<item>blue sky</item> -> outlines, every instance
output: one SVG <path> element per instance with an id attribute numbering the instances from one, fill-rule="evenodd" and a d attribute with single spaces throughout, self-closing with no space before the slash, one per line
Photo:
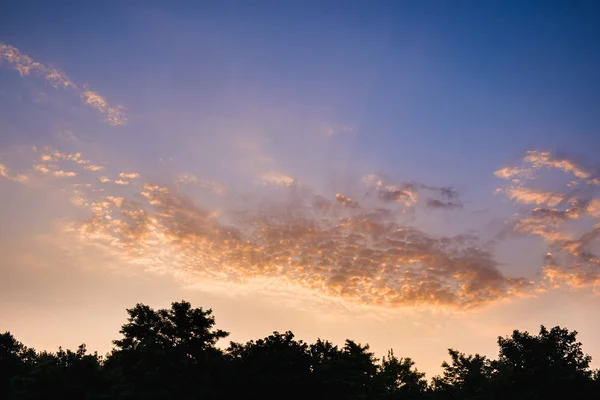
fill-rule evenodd
<path id="1" fill-rule="evenodd" d="M 56 346 L 66 333 L 58 329 L 47 340 L 36 335 L 26 315 L 56 304 L 55 315 L 65 315 L 69 300 L 93 305 L 101 322 L 117 331 L 121 310 L 140 300 L 155 304 L 186 296 L 218 311 L 238 329 L 243 340 L 285 322 L 308 336 L 373 336 L 377 350 L 398 345 L 392 334 L 400 314 L 410 322 L 402 341 L 415 344 L 428 372 L 433 371 L 450 345 L 434 334 L 445 330 L 458 345 L 489 343 L 508 329 L 567 321 L 584 334 L 600 323 L 592 314 L 600 286 L 600 168 L 600 6 L 594 1 L 445 2 L 427 1 L 351 2 L 127 2 L 11 2 L 0 16 L 0 182 L 2 272 L 7 276 L 2 312 L 17 330 L 39 346 Z M 48 288 L 65 280 L 89 289 L 76 295 Z M 95 283 L 101 281 L 107 291 L 123 291 L 129 281 L 140 285 L 130 293 L 107 299 Z M 365 331 L 363 320 L 376 313 L 383 332 Z M 108 348 L 110 335 L 90 335 L 91 347 Z M 242 302 L 246 313 L 265 316 L 248 327 L 237 309 Z M 555 304 L 579 306 L 576 319 Z M 327 313 L 332 303 L 349 313 L 344 317 Z M 478 314 L 468 336 L 460 328 Z M 426 330 L 434 332 L 425 338 L 416 336 Z"/>
<path id="2" fill-rule="evenodd" d="M 572 145 L 571 152 L 594 143 L 594 129 L 598 122 L 598 43 L 598 6 L 591 2 L 506 2 L 501 8 L 489 2 L 374 2 L 273 3 L 218 2 L 167 6 L 156 1 L 101 4 L 70 4 L 62 7 L 10 5 L 2 24 L 3 41 L 28 49 L 28 53 L 60 65 L 74 79 L 101 83 L 105 94 L 146 112 L 170 108 L 199 117 L 203 115 L 226 118 L 241 114 L 250 102 L 256 107 L 285 109 L 301 118 L 336 118 L 361 129 L 355 144 L 369 160 L 399 161 L 393 152 L 403 144 L 414 151 L 404 157 L 430 155 L 434 142 L 437 146 L 435 169 L 461 164 L 458 154 L 469 151 L 474 156 L 486 153 L 481 159 L 490 170 L 505 159 L 500 155 L 491 158 L 489 150 L 517 157 L 524 147 Z M 566 141 L 564 131 L 573 131 Z"/>

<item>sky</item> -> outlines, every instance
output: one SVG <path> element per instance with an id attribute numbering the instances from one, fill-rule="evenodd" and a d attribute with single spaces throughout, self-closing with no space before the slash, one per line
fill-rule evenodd
<path id="1" fill-rule="evenodd" d="M 214 311 L 218 328 L 231 332 L 230 340 L 244 341 L 288 330 L 309 343 L 320 337 L 341 345 L 346 338 L 369 344 L 379 358 L 391 348 L 431 376 L 439 373 L 448 348 L 496 357 L 496 339 L 517 329 L 537 332 L 541 324 L 574 329 L 599 368 L 600 231 L 600 4 L 593 1 L 402 1 L 171 2 L 133 1 L 121 2 L 3 2 L 0 18 L 0 331 L 11 331 L 22 343 L 40 349 L 73 348 L 82 343 L 102 354 L 109 351 L 129 308 L 140 302 L 160 309 L 182 299 Z"/>

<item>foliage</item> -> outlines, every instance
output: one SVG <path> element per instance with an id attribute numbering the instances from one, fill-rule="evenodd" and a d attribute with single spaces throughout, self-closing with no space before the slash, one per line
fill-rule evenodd
<path id="1" fill-rule="evenodd" d="M 538 399 L 565 396 L 573 399 L 596 398 L 600 396 L 600 373 L 589 369 L 591 358 L 582 352 L 582 344 L 576 340 L 577 333 L 557 326 L 549 330 L 543 326 L 537 335 L 515 330 L 510 337 L 498 337 L 499 355 L 494 361 L 480 354 L 468 355 L 449 348 L 450 360 L 442 363 L 443 372 L 428 383 L 411 358 L 397 358 L 392 349 L 379 361 L 367 346 L 348 339 L 341 348 L 322 338 L 311 344 L 296 339 L 292 332 L 276 332 L 264 338 L 243 343 L 231 342 L 225 350 L 217 347 L 218 341 L 227 337 L 229 333 L 215 328 L 215 320 L 210 309 L 194 308 L 186 301 L 172 303 L 169 309 L 154 310 L 147 305 L 139 304 L 127 310 L 129 317 L 120 332 L 122 337 L 113 342 L 115 347 L 105 358 L 87 352 L 84 344 L 75 351 L 60 349 L 54 353 L 27 348 L 8 332 L 0 335 L 0 399 L 16 400 L 53 398 L 91 400 L 128 399 L 279 399 L 283 398 L 405 400 L 420 399 Z"/>

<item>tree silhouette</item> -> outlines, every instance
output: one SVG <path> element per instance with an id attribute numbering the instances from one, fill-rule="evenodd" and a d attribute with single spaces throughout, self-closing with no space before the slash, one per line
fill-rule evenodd
<path id="1" fill-rule="evenodd" d="M 215 347 L 217 341 L 228 336 L 227 332 L 214 328 L 215 322 L 211 309 L 192 308 L 190 302 L 173 302 L 170 309 L 154 310 L 148 306 L 141 304 L 127 310 L 129 315 L 128 322 L 122 326 L 121 333 L 124 337 L 113 342 L 116 346 L 106 361 L 106 370 L 113 383 L 113 396 L 117 391 L 122 398 L 167 399 L 187 398 L 196 391 L 199 384 L 206 398 L 218 398 L 217 383 L 220 378 L 222 352 Z"/>
<path id="2" fill-rule="evenodd" d="M 498 337 L 498 344 L 500 349 L 498 360 L 493 363 L 497 371 L 496 392 L 517 399 L 532 399 L 545 398 L 549 396 L 563 395 L 567 396 L 574 393 L 582 393 L 587 387 L 591 377 L 591 372 L 589 368 L 591 357 L 583 353 L 581 343 L 576 340 L 577 332 L 568 330 L 557 326 L 549 330 L 542 325 L 538 335 L 532 335 L 527 332 L 514 331 L 510 337 Z"/>
<path id="3" fill-rule="evenodd" d="M 227 351 L 232 363 L 233 379 L 236 384 L 232 392 L 235 397 L 244 396 L 250 398 L 273 399 L 285 398 L 291 393 L 297 396 L 309 395 L 312 384 L 311 379 L 311 361 L 307 343 L 295 340 L 293 333 L 288 331 L 283 334 L 276 332 L 266 338 L 248 342 L 245 344 L 231 343 Z"/>
<path id="4" fill-rule="evenodd" d="M 367 399 L 380 392 L 374 383 L 379 369 L 375 363 L 377 360 L 372 353 L 368 344 L 362 345 L 351 340 L 346 340 L 344 347 L 340 351 L 339 356 L 331 365 L 335 370 L 336 394 L 348 399 Z"/>
<path id="5" fill-rule="evenodd" d="M 382 381 L 385 392 L 385 398 L 394 399 L 416 399 L 421 398 L 427 389 L 427 382 L 424 374 L 413 368 L 415 364 L 411 358 L 398 358 L 394 355 L 393 350 L 390 350 L 387 357 L 383 357 L 379 374 L 379 376 Z"/>
<path id="6" fill-rule="evenodd" d="M 416 400 L 473 399 L 549 399 L 561 397 L 572 399 L 600 398 L 600 372 L 589 369 L 591 358 L 585 354 L 575 332 L 557 326 L 549 330 L 542 326 L 537 336 L 516 330 L 510 336 L 498 338 L 499 354 L 495 361 L 479 354 L 468 355 L 449 348 L 450 360 L 442 363 L 443 373 L 428 384 L 424 373 L 418 371 L 412 359 L 397 357 L 391 349 L 379 362 L 367 346 L 347 339 L 341 348 L 326 340 L 320 339 L 311 344 L 296 339 L 292 332 L 274 333 L 264 338 L 241 343 L 232 342 L 223 350 L 217 347 L 217 342 L 227 337 L 228 333 L 215 327 L 215 320 L 210 309 L 194 308 L 186 301 L 172 303 L 170 308 L 155 310 L 141 303 L 127 310 L 128 318 L 120 331 L 122 337 L 114 341 L 114 349 L 104 358 L 88 353 L 84 344 L 75 351 L 60 349 L 55 353 L 27 348 L 8 332 L 0 335 L 0 400 L 62 399 L 73 400 L 128 400 L 273 399 Z"/>
<path id="7" fill-rule="evenodd" d="M 58 398 L 71 400 L 87 398 L 93 398 L 95 394 L 100 392 L 104 384 L 101 373 L 101 360 L 96 353 L 88 355 L 85 345 L 81 345 L 76 352 L 59 348 L 58 352 L 54 353 L 44 351 L 32 357 L 26 372 L 20 374 L 12 379 L 12 398 L 19 399 Z"/>
<path id="8" fill-rule="evenodd" d="M 7 398 L 10 393 L 11 381 L 16 377 L 24 375 L 33 367 L 37 355 L 33 349 L 29 349 L 15 339 L 13 335 L 8 332 L 0 334 L 0 398 Z"/>
<path id="9" fill-rule="evenodd" d="M 448 350 L 451 360 L 451 364 L 445 361 L 442 363 L 443 375 L 434 377 L 431 385 L 440 398 L 457 399 L 485 399 L 490 397 L 490 383 L 494 375 L 494 371 L 491 361 L 484 356 L 477 354 L 468 356 L 453 349 Z"/>

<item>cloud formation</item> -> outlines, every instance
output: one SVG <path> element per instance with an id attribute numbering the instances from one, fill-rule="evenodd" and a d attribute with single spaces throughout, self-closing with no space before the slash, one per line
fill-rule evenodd
<path id="1" fill-rule="evenodd" d="M 221 195 L 225 194 L 227 190 L 226 186 L 220 183 L 210 179 L 200 179 L 192 174 L 188 173 L 180 173 L 175 180 L 175 185 L 178 186 L 182 184 L 194 185 L 199 187 L 208 189 L 212 193 Z"/>
<path id="2" fill-rule="evenodd" d="M 146 270 L 170 274 L 192 285 L 204 282 L 232 285 L 252 285 L 257 282 L 274 281 L 299 287 L 321 296 L 354 304 L 390 308 L 406 306 L 439 306 L 457 309 L 468 309 L 499 301 L 564 286 L 576 289 L 600 286 L 600 262 L 597 251 L 600 240 L 600 199 L 594 173 L 578 163 L 541 152 L 526 153 L 520 164 L 499 169 L 495 174 L 508 184 L 496 190 L 517 206 L 517 213 L 506 221 L 508 237 L 522 235 L 538 237 L 547 242 L 550 252 L 540 256 L 541 280 L 507 275 L 495 257 L 493 243 L 466 233 L 442 236 L 430 233 L 418 225 L 419 215 L 434 209 L 444 213 L 463 213 L 464 205 L 457 190 L 414 182 L 397 182 L 378 174 L 365 175 L 357 185 L 342 192 L 318 193 L 290 176 L 274 172 L 257 176 L 253 193 L 239 193 L 223 184 L 186 173 L 175 174 L 172 182 L 149 182 L 138 172 L 112 170 L 93 163 L 80 152 L 66 153 L 42 146 L 36 153 L 36 161 L 29 169 L 16 174 L 0 164 L 0 175 L 24 183 L 29 179 L 70 178 L 52 180 L 64 191 L 70 191 L 71 203 L 88 211 L 90 218 L 69 225 L 82 241 L 116 255 L 127 265 L 139 265 Z M 193 186 L 208 189 L 200 193 L 219 196 L 218 207 L 196 191 L 188 192 Z"/>
<path id="3" fill-rule="evenodd" d="M 290 187 L 296 182 L 294 178 L 279 172 L 274 171 L 270 171 L 260 175 L 260 178 L 263 183 Z"/>
<path id="4" fill-rule="evenodd" d="M 91 203 L 92 218 L 80 226 L 81 235 L 88 240 L 98 241 L 126 253 L 135 260 L 146 259 L 155 264 L 162 259 L 169 263 L 164 267 L 186 272 L 201 279 L 222 279 L 233 282 L 245 282 L 265 278 L 285 279 L 320 293 L 363 304 L 387 306 L 412 305 L 440 305 L 456 307 L 472 307 L 516 293 L 528 286 L 527 280 L 504 277 L 486 246 L 473 236 L 433 237 L 420 230 L 395 222 L 390 211 L 349 208 L 347 202 L 330 203 L 328 208 L 320 207 L 315 195 L 307 194 L 290 202 L 280 202 L 253 209 L 242 209 L 227 215 L 228 225 L 221 221 L 218 214 L 196 204 L 186 197 L 174 194 L 168 187 L 145 183 L 139 193 L 145 201 L 135 201 L 105 197 Z"/>
<path id="5" fill-rule="evenodd" d="M 0 176 L 6 179 L 13 181 L 22 183 L 27 182 L 28 178 L 26 175 L 22 174 L 11 174 L 7 166 L 1 163 L 0 164 Z"/>
<path id="6" fill-rule="evenodd" d="M 108 124 L 115 126 L 125 125 L 127 118 L 124 112 L 123 107 L 119 106 L 111 107 L 106 99 L 96 92 L 86 89 L 80 93 L 80 97 L 85 104 L 95 109 L 105 116 L 105 119 Z"/>
<path id="7" fill-rule="evenodd" d="M 508 185 L 498 189 L 496 193 L 503 193 L 520 207 L 520 212 L 508 224 L 510 232 L 518 234 L 530 234 L 542 238 L 552 250 L 544 258 L 543 276 L 544 280 L 541 287 L 550 287 L 565 286 L 573 288 L 593 287 L 596 291 L 600 288 L 600 177 L 592 169 L 573 160 L 559 157 L 549 152 L 530 151 L 525 154 L 519 165 L 506 167 L 496 171 L 495 175 L 509 181 Z"/>
<path id="8" fill-rule="evenodd" d="M 372 175 L 365 177 L 359 189 L 341 193 L 317 193 L 286 175 L 273 173 L 259 176 L 254 195 L 220 191 L 216 193 L 225 197 L 217 210 L 202 199 L 188 197 L 179 185 L 212 182 L 208 187 L 224 187 L 212 181 L 200 179 L 190 174 L 180 174 L 171 184 L 147 182 L 140 173 L 103 171 L 100 177 L 88 166 L 95 165 L 80 153 L 63 153 L 46 147 L 38 156 L 38 163 L 32 168 L 54 178 L 68 164 L 77 174 L 77 182 L 62 184 L 72 192 L 71 203 L 90 212 L 86 221 L 74 221 L 72 227 L 84 242 L 100 246 L 122 257 L 125 263 L 184 277 L 188 283 L 211 281 L 242 285 L 267 280 L 290 283 L 319 295 L 355 304 L 387 307 L 431 305 L 466 309 L 524 293 L 532 284 L 526 279 L 504 275 L 494 258 L 491 246 L 472 235 L 436 236 L 406 222 L 406 211 L 433 208 L 458 212 L 462 204 L 456 191 L 447 187 L 436 187 L 415 183 L 394 183 L 390 179 Z M 264 180 L 281 188 L 274 193 L 263 185 Z"/>
<path id="9" fill-rule="evenodd" d="M 451 187 L 439 187 L 412 182 L 398 184 L 385 176 L 377 174 L 365 175 L 362 179 L 367 188 L 366 197 L 375 197 L 384 203 L 401 205 L 405 207 L 405 210 L 411 210 L 415 207 L 420 206 L 436 209 L 459 209 L 463 207 L 462 203 L 459 199 L 459 195 L 458 191 Z"/>
<path id="10" fill-rule="evenodd" d="M 65 73 L 59 70 L 34 61 L 28 56 L 22 53 L 15 47 L 0 42 L 0 64 L 3 59 L 22 76 L 26 76 L 34 74 L 44 77 L 47 82 L 55 88 L 60 88 L 72 90 L 78 93 L 81 100 L 86 105 L 95 109 L 102 114 L 109 125 L 116 126 L 125 125 L 127 118 L 122 106 L 111 106 L 106 99 L 96 92 L 90 90 L 86 84 L 80 87 L 73 82 Z"/>

